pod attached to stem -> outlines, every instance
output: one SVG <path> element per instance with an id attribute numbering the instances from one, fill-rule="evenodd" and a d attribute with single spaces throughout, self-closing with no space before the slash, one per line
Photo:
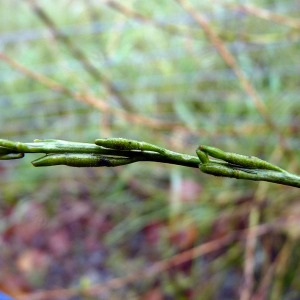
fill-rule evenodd
<path id="1" fill-rule="evenodd" d="M 32 163 L 35 167 L 39 167 L 59 165 L 64 165 L 74 167 L 113 167 L 133 163 L 137 161 L 135 158 L 121 157 L 113 157 L 101 155 L 93 154 L 81 154 L 75 153 L 77 154 L 66 153 L 68 154 L 48 154 L 41 158 L 32 161 Z"/>
<path id="2" fill-rule="evenodd" d="M 209 146 L 201 145 L 196 152 L 200 160 L 204 163 L 203 159 L 204 155 L 200 152 L 202 152 L 211 156 L 225 161 L 231 164 L 236 165 L 247 168 L 254 169 L 260 169 L 271 170 L 281 172 L 285 172 L 285 170 L 281 169 L 281 168 L 261 159 L 254 156 L 247 156 L 234 153 L 226 152 L 225 152 L 220 149 L 213 147 Z"/>

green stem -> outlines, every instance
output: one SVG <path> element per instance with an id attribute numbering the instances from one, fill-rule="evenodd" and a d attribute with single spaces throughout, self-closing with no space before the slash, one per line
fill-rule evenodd
<path id="1" fill-rule="evenodd" d="M 28 143 L 14 142 L 7 140 L 0 139 L 0 146 L 7 149 L 14 152 L 27 153 L 63 154 L 94 154 L 107 156 L 111 158 L 115 157 L 130 158 L 134 158 L 134 161 L 149 161 L 165 163 L 197 168 L 199 167 L 199 157 L 177 153 L 172 151 L 166 150 L 164 155 L 160 153 L 152 151 L 127 150 L 127 147 L 125 150 L 115 149 L 110 149 L 88 143 L 71 142 L 67 141 L 50 139 L 44 140 L 37 140 L 33 143 Z M 48 155 L 32 162 L 36 166 L 46 166 L 55 165 L 55 161 L 59 161 L 59 165 L 63 161 L 62 157 L 58 158 L 50 155 Z M 97 165 L 87 163 L 86 167 Z M 162 148 L 157 147 L 150 150 L 159 148 L 163 153 Z M 78 166 L 84 166 L 81 162 Z M 91 157 L 93 160 L 95 157 Z"/>
<path id="2" fill-rule="evenodd" d="M 60 140 L 37 140 L 33 143 L 23 143 L 0 139 L 0 160 L 4 160 L 22 158 L 25 153 L 44 153 L 46 155 L 33 161 L 32 164 L 37 167 L 44 166 L 65 165 L 75 167 L 113 167 L 133 163 L 139 161 L 148 161 L 179 165 L 194 168 L 199 168 L 202 172 L 216 176 L 219 176 L 258 181 L 266 181 L 300 188 L 300 176 L 290 173 L 270 163 L 255 157 L 226 152 L 220 149 L 208 146 L 200 146 L 196 151 L 198 157 L 179 153 L 171 151 L 153 144 L 120 138 L 113 138 L 109 139 L 96 139 L 95 144 L 71 142 Z M 210 159 L 208 155 L 218 159 Z"/>

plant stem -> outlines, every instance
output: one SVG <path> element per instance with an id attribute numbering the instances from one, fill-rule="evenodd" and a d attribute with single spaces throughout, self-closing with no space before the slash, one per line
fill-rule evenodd
<path id="1" fill-rule="evenodd" d="M 4 160 L 22 158 L 25 153 L 44 153 L 46 155 L 33 161 L 32 164 L 37 167 L 47 166 L 64 165 L 75 167 L 113 167 L 132 163 L 140 161 L 148 161 L 171 164 L 195 168 L 199 168 L 203 172 L 210 175 L 257 181 L 266 181 L 300 188 L 300 176 L 288 172 L 274 165 L 255 157 L 226 152 L 220 149 L 208 146 L 200 146 L 196 151 L 198 157 L 175 152 L 149 143 L 119 138 L 113 138 L 109 139 L 96 139 L 95 144 L 71 142 L 60 140 L 35 140 L 34 143 L 23 143 L 0 139 L 0 160 Z M 219 160 L 210 159 L 209 155 Z"/>
<path id="2" fill-rule="evenodd" d="M 23 143 L 0 139 L 0 146 L 6 149 L 10 149 L 11 152 L 30 153 L 60 154 L 71 153 L 76 154 L 97 154 L 112 157 L 121 157 L 134 158 L 138 161 L 149 161 L 165 163 L 197 168 L 199 167 L 199 158 L 196 156 L 192 156 L 167 150 L 164 155 L 160 153 L 152 151 L 127 150 L 111 149 L 88 143 L 72 142 L 60 140 L 37 140 L 33 143 Z"/>

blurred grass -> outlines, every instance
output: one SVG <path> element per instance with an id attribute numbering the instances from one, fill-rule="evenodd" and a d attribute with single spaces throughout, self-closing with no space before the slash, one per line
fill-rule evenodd
<path id="1" fill-rule="evenodd" d="M 30 70 L 51 78 L 72 91 L 94 96 L 109 106 L 110 110 L 98 109 L 86 102 L 50 89 L 11 66 L 5 60 L 0 61 L 0 122 L 1 138 L 28 142 L 36 138 L 53 138 L 89 142 L 99 137 L 116 136 L 151 142 L 193 155 L 198 144 L 214 145 L 228 151 L 260 156 L 296 173 L 300 173 L 299 148 L 299 29 L 245 12 L 237 3 L 192 1 L 196 11 L 205 15 L 211 26 L 234 57 L 265 104 L 268 113 L 281 132 L 285 145 L 278 140 L 278 133 L 264 120 L 232 70 L 228 67 L 197 23 L 178 3 L 170 1 L 128 1 L 119 3 L 147 17 L 143 19 L 128 11 L 122 11 L 97 1 L 58 1 L 55 5 L 48 1 L 39 1 L 38 5 L 54 22 L 56 30 L 68 37 L 73 46 L 67 45 L 55 38 L 27 1 L 1 1 L 0 13 L 0 51 Z M 252 226 L 253 215 L 259 214 L 253 226 L 270 226 L 266 234 L 258 235 L 253 249 L 247 232 L 230 245 L 179 265 L 148 278 L 147 271 L 124 289 L 110 290 L 111 297 L 150 299 L 151 294 L 172 299 L 246 299 L 263 294 L 269 299 L 297 299 L 299 295 L 299 265 L 293 262 L 292 253 L 299 253 L 297 225 L 299 192 L 295 189 L 264 183 L 256 183 L 205 176 L 194 170 L 152 163 L 141 163 L 114 169 L 75 169 L 64 167 L 35 169 L 29 163 L 35 157 L 27 155 L 23 160 L 0 163 L 1 180 L 0 185 L 1 229 L 0 286 L 15 296 L 40 289 L 69 288 L 87 282 L 92 285 L 104 283 L 115 277 L 123 277 L 170 257 L 176 261 L 177 254 Z M 272 18 L 276 13 L 298 19 L 300 7 L 295 1 L 276 2 L 256 1 L 257 8 L 264 7 Z M 117 95 L 87 70 L 85 61 L 90 62 L 117 91 Z M 74 55 L 74 49 L 80 49 L 84 62 Z M 38 281 L 34 273 L 35 267 L 43 270 Z M 136 120 L 140 116 L 149 118 L 148 124 Z M 123 110 L 131 114 L 124 118 L 117 112 Z M 62 245 L 63 250 L 55 248 L 55 244 Z M 11 289 L 8 282 L 14 283 Z"/>

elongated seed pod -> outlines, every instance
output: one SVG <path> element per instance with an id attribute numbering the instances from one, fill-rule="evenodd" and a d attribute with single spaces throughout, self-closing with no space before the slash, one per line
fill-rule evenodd
<path id="1" fill-rule="evenodd" d="M 216 176 L 228 177 L 240 179 L 257 180 L 257 172 L 251 170 L 247 171 L 248 172 L 242 170 L 229 167 L 222 165 L 217 164 L 219 163 L 207 163 L 199 166 L 199 167 L 202 172 Z"/>
<path id="2" fill-rule="evenodd" d="M 134 158 L 120 157 L 112 157 L 100 155 L 90 154 L 50 154 L 43 157 L 33 161 L 32 164 L 36 167 L 48 166 L 59 165 L 63 165 L 75 167 L 112 167 L 129 164 L 138 161 Z"/>
<path id="3" fill-rule="evenodd" d="M 165 154 L 165 149 L 149 143 L 136 141 L 137 140 L 130 140 L 122 138 L 109 138 L 107 139 L 96 139 L 95 142 L 96 145 L 111 149 L 120 150 L 131 150 L 148 151 L 157 152 L 161 154 Z"/>
<path id="4" fill-rule="evenodd" d="M 18 159 L 24 157 L 24 153 L 16 151 L 13 150 L 5 147 L 0 146 L 0 160 L 5 160 Z"/>
<path id="5" fill-rule="evenodd" d="M 258 158 L 254 156 L 247 156 L 234 153 L 226 152 L 225 152 L 220 149 L 213 147 L 201 145 L 198 149 L 208 154 L 213 157 L 224 160 L 225 161 L 235 165 L 247 168 L 256 169 L 263 169 L 277 171 L 281 172 L 285 172 L 285 170 L 281 169 L 281 168 L 261 159 Z"/>
<path id="6" fill-rule="evenodd" d="M 264 181 L 271 182 L 279 184 L 287 185 L 300 188 L 300 177 L 296 175 L 286 172 L 280 172 L 271 170 L 253 169 L 248 169 L 244 170 L 236 168 L 232 166 L 228 166 L 220 165 L 217 163 L 210 163 L 205 164 L 201 164 L 199 167 L 202 172 L 216 176 L 229 177 L 239 179 L 243 179 L 255 181 Z"/>
<path id="7" fill-rule="evenodd" d="M 209 162 L 209 159 L 207 153 L 200 150 L 196 150 L 196 153 L 202 163 L 204 164 Z"/>
<path id="8" fill-rule="evenodd" d="M 143 150 L 142 142 L 141 142 L 134 140 L 129 140 L 122 138 L 109 138 L 105 139 L 96 139 L 95 142 L 96 145 L 111 149 L 121 150 Z"/>
<path id="9" fill-rule="evenodd" d="M 0 154 L 0 160 L 6 160 L 19 159 L 24 157 L 24 153 L 8 153 L 6 154 Z"/>

